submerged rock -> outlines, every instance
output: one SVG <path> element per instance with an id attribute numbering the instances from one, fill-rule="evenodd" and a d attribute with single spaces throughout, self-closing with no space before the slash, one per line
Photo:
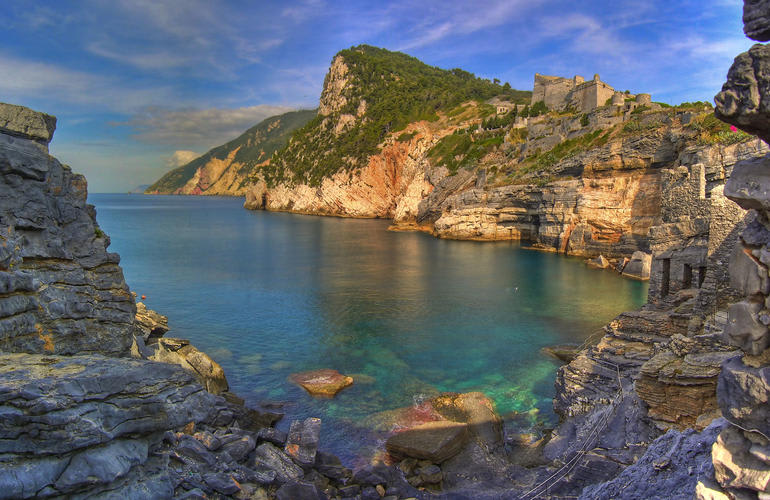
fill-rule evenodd
<path id="1" fill-rule="evenodd" d="M 610 262 L 602 255 L 600 255 L 593 259 L 587 261 L 588 266 L 601 269 L 604 269 L 610 266 Z"/>
<path id="2" fill-rule="evenodd" d="M 467 424 L 453 421 L 436 421 L 422 424 L 395 434 L 386 440 L 386 450 L 396 458 L 413 458 L 429 460 L 435 463 L 441 463 L 457 454 L 467 442 L 468 434 Z"/>
<path id="3" fill-rule="evenodd" d="M 347 376 L 340 374 L 337 370 L 329 369 L 320 369 L 291 375 L 290 380 L 304 388 L 309 393 L 314 396 L 333 397 L 343 389 L 352 385 L 354 381 L 352 377 Z"/>

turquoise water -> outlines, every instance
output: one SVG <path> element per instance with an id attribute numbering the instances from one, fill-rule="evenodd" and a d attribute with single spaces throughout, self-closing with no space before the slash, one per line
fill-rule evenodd
<path id="1" fill-rule="evenodd" d="M 267 401 L 282 403 L 287 416 L 278 426 L 287 429 L 291 419 L 313 415 L 323 418 L 322 445 L 352 465 L 374 454 L 383 436 L 371 430 L 373 414 L 410 405 L 417 399 L 443 391 L 482 391 L 495 400 L 498 410 L 513 427 L 555 423 L 551 402 L 556 363 L 539 352 L 543 346 L 583 340 L 620 312 L 640 306 L 646 298 L 646 284 L 620 278 L 613 273 L 586 268 L 581 260 L 521 249 L 516 244 L 445 241 L 420 233 L 388 232 L 388 221 L 331 218 L 243 210 L 242 199 L 199 197 L 93 194 L 88 200 L 96 205 L 100 226 L 112 239 L 110 250 L 121 254 L 125 277 L 133 292 L 147 295 L 146 305 L 168 316 L 173 336 L 187 338 L 223 365 L 233 390 L 252 404 Z M 286 379 L 291 373 L 329 367 L 357 377 L 358 382 L 332 400 L 314 399 Z"/>

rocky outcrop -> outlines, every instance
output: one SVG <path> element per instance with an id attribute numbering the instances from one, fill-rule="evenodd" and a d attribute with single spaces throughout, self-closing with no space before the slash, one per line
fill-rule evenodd
<path id="1" fill-rule="evenodd" d="M 356 476 L 336 458 L 317 449 L 321 422 L 316 419 L 293 424 L 289 436 L 272 427 L 283 415 L 246 408 L 242 399 L 230 394 L 221 367 L 184 340 L 162 337 L 168 330 L 167 319 L 141 304 L 137 309 L 118 265 L 118 256 L 104 251 L 109 241 L 94 222 L 94 209 L 86 204 L 85 180 L 47 154 L 46 144 L 53 130 L 53 119 L 27 109 L 0 105 L 0 117 L 11 116 L 0 131 L 0 346 L 0 498 L 281 498 L 322 498 L 384 492 L 404 498 L 420 495 L 394 467 L 379 466 L 356 472 Z"/>
<path id="2" fill-rule="evenodd" d="M 132 339 L 135 305 L 123 278 L 118 255 L 107 251 L 109 240 L 96 223 L 94 208 L 86 202 L 86 180 L 49 155 L 47 146 L 55 127 L 55 118 L 19 107 L 0 103 L 0 350 L 55 354 L 100 353 L 110 355 L 127 355 Z"/>
<path id="3" fill-rule="evenodd" d="M 410 139 L 401 142 L 392 136 L 383 146 L 381 152 L 369 157 L 367 165 L 354 172 L 339 172 L 323 180 L 318 188 L 303 184 L 281 184 L 268 189 L 262 184 L 257 184 L 247 195 L 246 208 L 302 213 L 354 217 L 408 219 L 415 219 L 418 205 L 433 187 L 425 178 L 427 160 L 424 156 L 440 136 L 426 123 L 412 124 L 405 133 L 414 133 Z"/>
<path id="4" fill-rule="evenodd" d="M 129 477 L 141 477 L 141 473 L 164 468 L 149 452 L 159 443 L 164 431 L 193 422 L 229 422 L 233 417 L 222 401 L 192 382 L 192 377 L 177 367 L 161 363 L 94 356 L 65 356 L 14 354 L 1 354 L 0 359 L 0 390 L 3 408 L 0 423 L 0 463 L 4 473 L 0 475 L 0 498 L 27 498 L 114 490 L 130 491 L 139 485 L 123 482 Z M 146 485 L 156 498 L 173 493 L 174 485 L 167 472 L 159 475 L 151 474 L 146 479 L 152 486 Z"/>
<path id="5" fill-rule="evenodd" d="M 629 500 L 663 498 L 674 500 L 689 500 L 693 498 L 693 493 L 699 480 L 713 471 L 710 458 L 711 444 L 722 429 L 726 427 L 724 419 L 713 422 L 702 434 L 693 430 L 671 431 L 653 441 L 641 458 L 611 481 L 598 485 L 585 487 L 579 498 L 585 500 L 610 498 L 618 500 Z"/>

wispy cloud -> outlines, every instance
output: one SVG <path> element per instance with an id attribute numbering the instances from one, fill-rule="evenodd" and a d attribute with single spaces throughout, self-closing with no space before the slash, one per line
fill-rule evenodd
<path id="1" fill-rule="evenodd" d="M 168 102 L 174 95 L 169 87 L 158 85 L 142 87 L 127 85 L 116 78 L 99 74 L 73 70 L 49 63 L 22 59 L 0 54 L 0 73 L 4 75 L 0 80 L 0 91 L 9 98 L 22 98 L 32 96 L 47 100 L 55 99 L 64 103 L 91 106 L 97 109 L 121 112 L 131 112 L 142 106 L 157 103 Z"/>
<path id="2" fill-rule="evenodd" d="M 199 109 L 173 110 L 157 107 L 147 108 L 127 121 L 114 124 L 120 126 L 129 126 L 133 131 L 133 137 L 138 140 L 149 143 L 204 150 L 223 143 L 236 137 L 252 126 L 268 117 L 286 112 L 292 109 L 284 106 L 259 105 L 233 109 Z"/>

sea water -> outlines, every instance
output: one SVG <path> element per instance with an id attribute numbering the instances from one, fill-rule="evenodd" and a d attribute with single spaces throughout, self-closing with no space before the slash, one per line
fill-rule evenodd
<path id="1" fill-rule="evenodd" d="M 637 308 L 645 301 L 647 286 L 605 270 L 590 269 L 579 259 L 523 249 L 516 243 L 441 240 L 421 233 L 387 231 L 389 221 L 309 216 L 244 210 L 241 198 L 91 194 L 88 200 L 97 207 L 97 221 L 112 240 L 110 251 L 118 252 L 130 290 L 146 296 L 147 306 L 169 317 L 170 336 L 186 338 L 222 365 L 233 391 L 252 405 L 270 401 L 287 415 L 277 426 L 285 430 L 293 419 L 315 416 L 322 418 L 321 448 L 339 455 L 350 466 L 368 459 L 382 449 L 384 411 L 404 407 L 443 391 L 461 392 L 482 391 L 495 401 L 497 411 L 514 430 L 556 424 L 552 403 L 557 362 L 540 352 L 543 347 L 563 343 L 581 343 L 621 311 Z M 289 381 L 290 374 L 327 367 L 353 376 L 356 382 L 332 399 L 315 399 Z"/>

